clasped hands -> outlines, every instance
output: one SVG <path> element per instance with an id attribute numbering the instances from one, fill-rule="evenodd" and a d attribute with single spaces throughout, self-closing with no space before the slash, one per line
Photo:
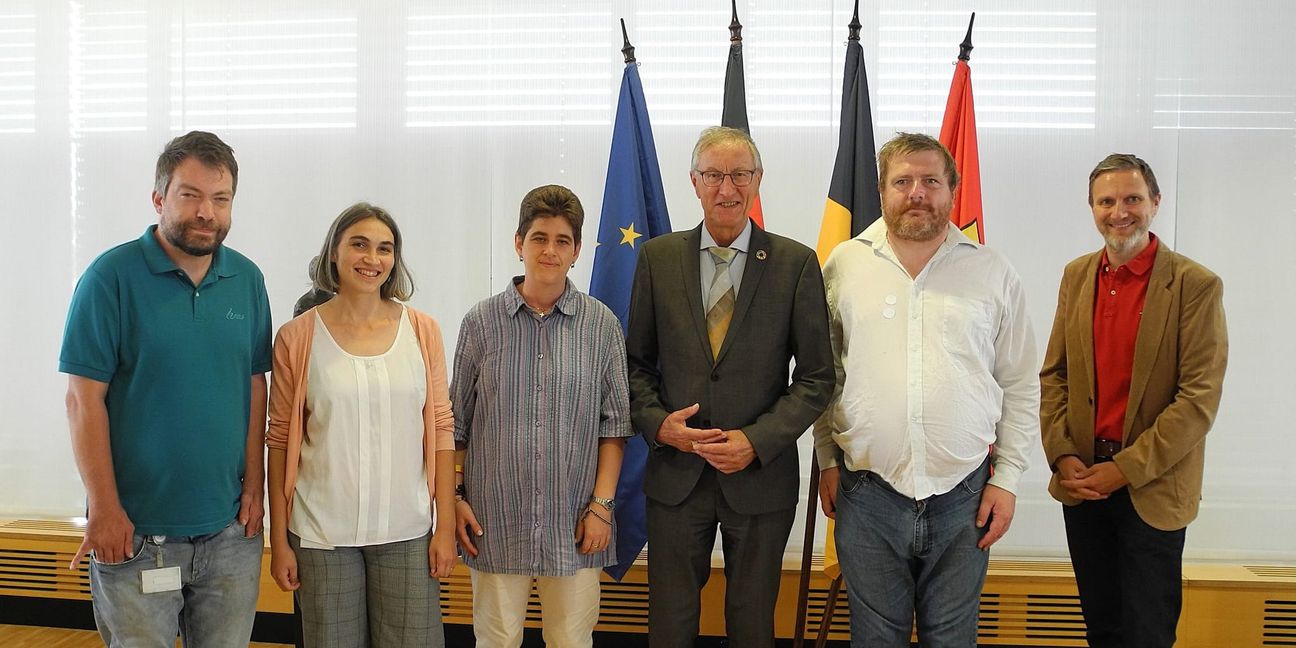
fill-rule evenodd
<path id="1" fill-rule="evenodd" d="M 681 452 L 697 454 L 722 473 L 730 474 L 743 470 L 755 460 L 756 454 L 750 441 L 742 430 L 700 429 L 687 427 L 687 419 L 700 411 L 700 405 L 696 403 L 670 413 L 659 426 L 656 437 L 656 443 L 670 446 Z"/>
<path id="2" fill-rule="evenodd" d="M 1104 462 L 1088 467 L 1075 455 L 1065 455 L 1054 464 L 1059 477 L 1059 484 L 1073 498 L 1083 500 L 1098 500 L 1105 499 L 1113 492 L 1130 483 L 1115 462 Z"/>

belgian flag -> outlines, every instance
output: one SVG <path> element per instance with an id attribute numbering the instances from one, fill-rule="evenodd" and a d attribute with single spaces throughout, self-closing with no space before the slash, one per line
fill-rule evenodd
<path id="1" fill-rule="evenodd" d="M 859 39 L 860 25 L 857 4 L 850 28 L 844 70 L 839 143 L 817 246 L 818 261 L 823 264 L 836 245 L 859 234 L 881 216 L 878 174 L 871 108 L 863 52 Z"/>
<path id="2" fill-rule="evenodd" d="M 835 246 L 859 234 L 881 216 L 881 210 L 876 153 L 870 102 L 862 48 L 859 41 L 860 28 L 857 0 L 848 36 L 843 83 L 839 144 L 817 246 L 817 255 L 821 265 L 826 262 Z M 829 519 L 825 547 L 823 573 L 831 579 L 839 578 L 841 573 L 835 543 L 835 525 Z M 819 466 L 812 452 L 809 517 L 818 515 L 815 504 Z M 808 585 L 806 564 L 803 568 L 803 592 Z M 810 546 L 809 531 L 814 525 L 808 518 L 806 547 Z M 803 617 L 803 608 L 799 604 L 799 618 Z"/>

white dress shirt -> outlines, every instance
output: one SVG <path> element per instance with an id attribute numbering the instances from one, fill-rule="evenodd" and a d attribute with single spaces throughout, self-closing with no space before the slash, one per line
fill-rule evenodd
<path id="1" fill-rule="evenodd" d="M 838 378 L 837 393 L 813 431 L 820 468 L 839 466 L 839 457 L 848 469 L 876 472 L 897 491 L 916 500 L 948 492 L 980 465 L 994 443 L 993 475 L 989 482 L 1013 493 L 1027 465 L 1028 448 L 1039 441 L 1039 381 L 1035 338 L 1028 320 L 1020 278 L 1002 255 L 971 241 L 951 224 L 945 241 L 916 278 L 910 277 L 887 241 L 885 223 L 881 218 L 860 235 L 836 247 L 824 267 L 832 340 Z"/>
<path id="2" fill-rule="evenodd" d="M 424 456 L 424 430 L 423 409 L 427 395 L 424 361 L 407 312 L 403 311 L 396 336 L 389 350 L 375 356 L 356 356 L 339 347 L 321 318 L 317 317 L 310 357 L 306 403 L 308 413 L 289 529 L 301 538 L 302 547 L 365 546 L 414 539 L 427 533 L 432 524 L 431 507 Z"/>

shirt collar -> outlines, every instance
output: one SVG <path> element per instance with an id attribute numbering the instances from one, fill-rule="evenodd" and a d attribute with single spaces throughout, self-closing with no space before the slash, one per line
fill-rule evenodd
<path id="1" fill-rule="evenodd" d="M 1159 244 L 1158 238 L 1153 234 L 1149 232 L 1150 243 L 1132 259 L 1122 266 L 1131 273 L 1137 276 L 1142 276 L 1149 272 L 1153 265 Z M 1104 268 L 1109 267 L 1109 262 L 1106 248 L 1104 245 L 1100 266 Z"/>
<path id="2" fill-rule="evenodd" d="M 175 272 L 180 270 L 179 266 L 171 259 L 156 238 L 158 227 L 157 223 L 148 226 L 139 240 L 148 269 L 152 274 L 161 274 Z M 208 277 L 229 277 L 237 274 L 226 262 L 225 248 L 222 243 L 212 254 L 212 263 L 208 271 Z"/>
<path id="3" fill-rule="evenodd" d="M 524 281 L 525 276 L 514 276 L 509 281 L 504 293 L 506 312 L 511 317 L 527 306 L 517 287 Z M 567 278 L 564 291 L 555 304 L 554 311 L 561 312 L 566 315 L 571 316 L 578 314 L 581 304 L 577 291 L 569 278 Z"/>
<path id="4" fill-rule="evenodd" d="M 738 236 L 728 247 L 742 253 L 746 253 L 750 246 L 750 241 L 752 234 L 752 222 L 749 218 L 744 228 Z M 700 250 L 704 251 L 711 247 L 720 247 L 708 230 L 704 222 L 701 227 L 701 231 Z"/>

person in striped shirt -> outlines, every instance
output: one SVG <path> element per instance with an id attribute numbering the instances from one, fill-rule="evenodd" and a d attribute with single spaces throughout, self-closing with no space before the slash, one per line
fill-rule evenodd
<path id="1" fill-rule="evenodd" d="M 451 390 L 455 420 L 458 539 L 472 575 L 476 645 L 480 648 L 514 648 L 521 645 L 526 608 L 533 578 L 540 594 L 545 644 L 554 648 L 590 647 L 599 610 L 599 570 L 616 562 L 613 509 L 625 438 L 631 435 L 624 341 L 619 322 L 606 306 L 576 288 L 566 276 L 579 255 L 584 214 L 579 199 L 566 187 L 550 185 L 534 189 L 523 198 L 514 244 L 525 273 L 509 280 L 502 292 L 477 304 L 464 318 L 458 337 Z"/>

